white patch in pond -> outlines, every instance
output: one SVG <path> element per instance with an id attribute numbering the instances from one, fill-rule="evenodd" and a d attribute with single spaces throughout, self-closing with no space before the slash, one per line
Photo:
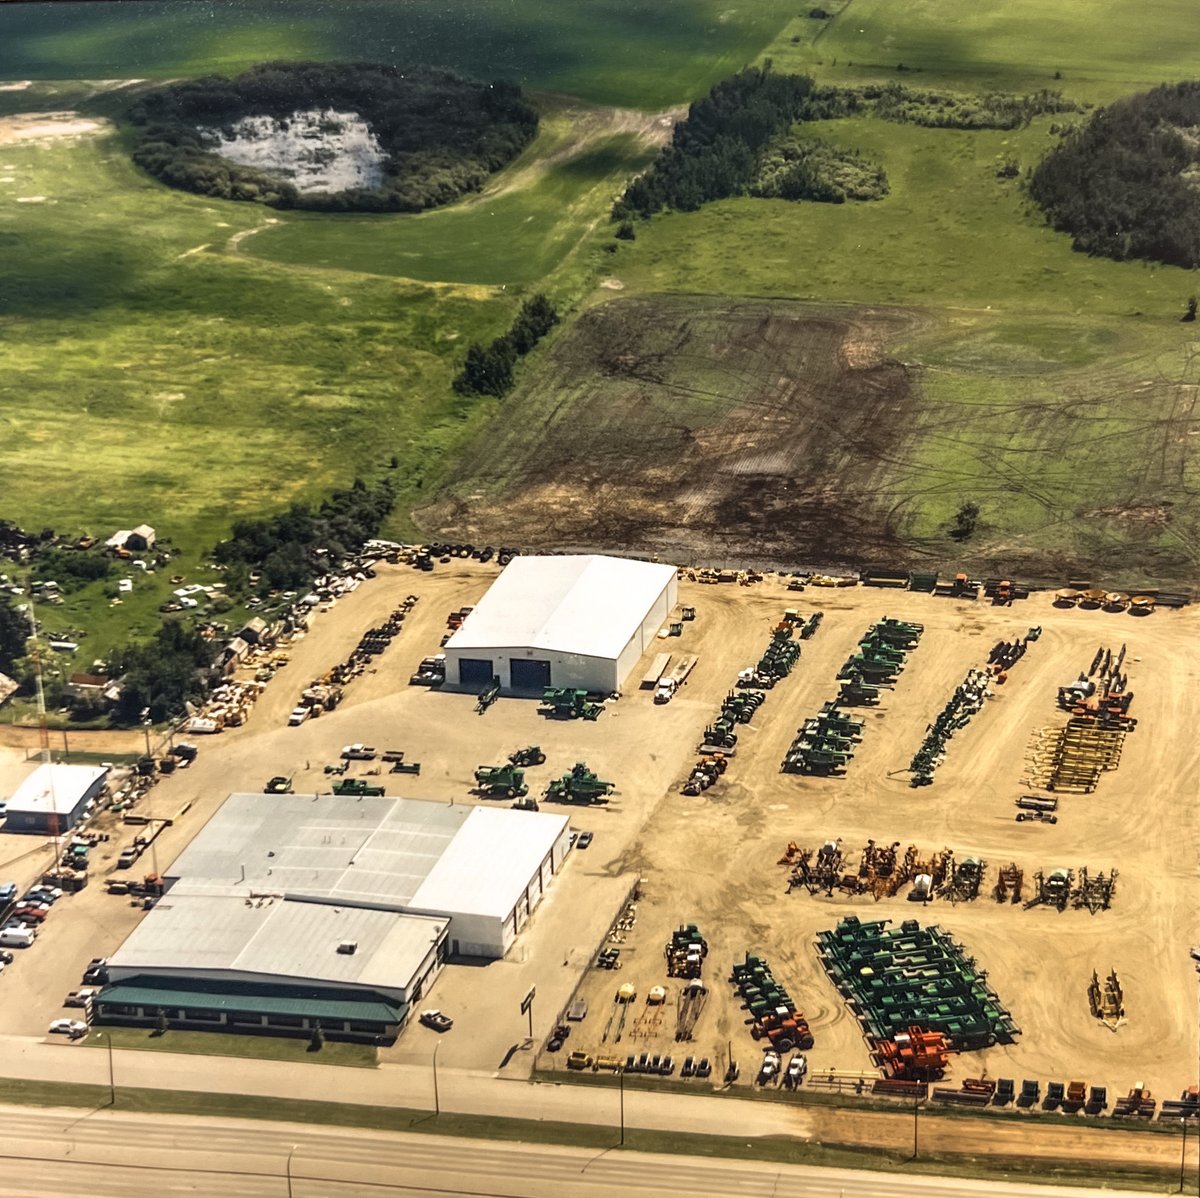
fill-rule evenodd
<path id="1" fill-rule="evenodd" d="M 199 131 L 212 139 L 213 152 L 231 161 L 256 168 L 292 183 L 301 193 L 330 193 L 353 189 L 378 187 L 383 180 L 383 165 L 387 157 L 370 127 L 359 113 L 316 109 L 296 112 L 283 119 L 264 115 L 243 117 L 229 128 L 203 128 Z"/>

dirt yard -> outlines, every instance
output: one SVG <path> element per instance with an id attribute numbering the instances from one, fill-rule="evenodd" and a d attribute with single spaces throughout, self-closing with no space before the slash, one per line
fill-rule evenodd
<path id="1" fill-rule="evenodd" d="M 808 1055 L 813 1072 L 870 1070 L 865 1040 L 818 963 L 813 937 L 845 916 L 940 924 L 966 945 L 1022 1031 L 1015 1044 L 956 1058 L 951 1078 L 985 1075 L 1108 1084 L 1112 1095 L 1139 1081 L 1172 1098 L 1195 1074 L 1196 983 L 1187 947 L 1199 939 L 1195 907 L 1197 822 L 1194 801 L 1195 747 L 1186 730 L 1197 713 L 1190 685 L 1196 666 L 1181 649 L 1196 615 L 1161 612 L 1147 620 L 1095 612 L 1054 610 L 1045 594 L 1007 609 L 862 588 L 786 595 L 770 582 L 754 589 L 688 586 L 685 600 L 698 606 L 702 659 L 727 680 L 751 660 L 783 606 L 825 610 L 825 619 L 792 675 L 773 690 L 741 737 L 726 779 L 698 798 L 672 791 L 658 806 L 635 845 L 609 865 L 645 878 L 635 927 L 619 940 L 621 971 L 592 970 L 581 991 L 592 1012 L 568 1043 L 604 1056 L 646 1052 L 712 1057 L 719 1077 L 731 1049 L 746 1081 L 760 1055 L 728 979 L 730 966 L 748 951 L 763 956 L 809 1018 L 817 1043 Z M 1015 822 L 1014 799 L 1023 792 L 1024 754 L 1032 730 L 1055 721 L 1054 689 L 1087 668 L 1098 645 L 1125 642 L 1139 728 L 1126 741 L 1122 763 L 1091 796 L 1064 796 L 1058 826 Z M 891 899 L 787 893 L 787 868 L 777 864 L 789 840 L 812 848 L 840 836 L 852 862 L 868 839 L 983 857 L 988 869 L 980 897 L 971 903 L 912 905 L 907 886 Z M 870 623 L 886 613 L 918 621 L 927 629 L 893 693 L 876 709 L 859 709 L 867 723 L 862 744 L 842 780 L 780 774 L 779 765 L 799 723 L 836 694 L 835 672 Z M 971 725 L 956 735 L 931 788 L 911 789 L 905 769 L 927 726 L 971 666 L 982 663 L 995 640 L 1022 634 L 1035 623 L 1045 630 Z M 990 895 L 998 866 L 1013 862 L 1023 867 L 1027 898 L 1037 869 L 1118 869 L 1113 907 L 1099 913 L 997 904 Z M 703 974 L 712 991 L 692 1043 L 674 1042 L 676 982 L 667 980 L 662 950 L 673 926 L 696 922 L 711 945 Z M 1123 984 L 1128 1018 L 1114 1033 L 1090 1016 L 1087 983 L 1115 968 Z M 617 1044 L 618 1015 L 604 1039 L 617 986 L 629 981 L 638 991 Z M 669 988 L 665 1010 L 657 1020 L 644 1001 L 653 984 Z"/>
<path id="2" fill-rule="evenodd" d="M 596 834 L 590 849 L 575 852 L 505 962 L 448 966 L 425 1001 L 455 1015 L 455 1033 L 439 1042 L 446 1067 L 523 1073 L 534 1065 L 526 1040 L 520 997 L 535 985 L 534 1041 L 542 1042 L 580 983 L 590 1011 L 567 1045 L 610 1056 L 645 1051 L 711 1057 L 718 1082 L 731 1047 L 747 1081 L 759 1054 L 726 978 L 747 950 L 764 956 L 813 1025 L 812 1071 L 869 1069 L 868 1046 L 817 961 L 813 936 L 845 915 L 940 924 L 967 947 L 1022 1030 L 1015 1044 L 956 1058 L 952 1078 L 987 1075 L 1108 1084 L 1112 1094 L 1140 1081 L 1170 1097 L 1193 1079 L 1196 1059 L 1196 982 L 1187 948 L 1196 941 L 1197 751 L 1189 731 L 1197 719 L 1195 635 L 1200 611 L 1159 612 L 1148 618 L 1054 609 L 1044 593 L 1009 609 L 864 588 L 788 592 L 776 576 L 755 587 L 680 585 L 699 617 L 665 647 L 699 654 L 699 665 L 681 694 L 664 708 L 634 688 L 593 723 L 547 721 L 530 702 L 504 699 L 479 716 L 472 697 L 407 686 L 418 659 L 438 648 L 448 611 L 480 598 L 497 569 L 457 562 L 430 575 L 390 568 L 318 620 L 243 727 L 201 740 L 197 763 L 154 787 L 143 812 L 177 819 L 157 845 L 155 866 L 164 870 L 231 791 L 259 789 L 274 773 L 294 773 L 297 792 L 326 788 L 324 768 L 350 740 L 400 748 L 423 765 L 420 778 L 382 776 L 389 793 L 449 802 L 472 802 L 472 770 L 524 744 L 541 743 L 549 759 L 527 777 L 534 793 L 582 759 L 619 788 L 607 806 L 566 809 L 575 827 Z M 1138 722 L 1118 770 L 1104 775 L 1094 796 L 1062 798 L 1057 826 L 1013 822 L 1030 733 L 1056 720 L 1055 689 L 1087 667 L 1098 646 L 1124 644 Z M 988 863 L 981 898 L 965 903 L 910 904 L 905 892 L 881 901 L 786 892 L 787 869 L 777 863 L 790 839 L 807 848 L 840 836 L 852 861 L 868 838 L 980 856 Z M 87 890 L 58 904 L 38 944 L 5 972 L 2 1031 L 39 1034 L 90 956 L 110 953 L 141 915 L 100 885 L 131 833 L 114 822 Z M 836 694 L 835 672 L 871 622 L 887 614 L 921 622 L 926 631 L 894 690 L 866 718 L 864 741 L 842 780 L 781 775 L 779 765 L 799 723 Z M 679 793 L 700 737 L 740 669 L 754 663 L 785 607 L 826 613 L 792 675 L 775 688 L 741 737 L 726 779 L 698 798 Z M 928 725 L 970 667 L 982 663 L 995 640 L 1024 634 L 1032 624 L 1045 630 L 968 728 L 956 735 L 931 788 L 911 789 L 904 771 Z M 401 636 L 335 712 L 297 728 L 286 727 L 286 715 L 307 681 L 338 660 L 409 591 L 421 597 Z M 998 866 L 1012 861 L 1024 868 L 1027 891 L 1037 869 L 1117 869 L 1120 875 L 1110 911 L 999 906 L 990 896 Z M 710 943 L 704 975 L 712 994 L 689 1045 L 674 1043 L 674 985 L 666 979 L 662 949 L 673 926 L 696 922 Z M 1114 1033 L 1092 1018 L 1086 993 L 1091 973 L 1117 969 L 1129 1017 Z M 630 887 L 640 877 L 643 891 L 615 973 L 590 966 Z M 603 1038 L 616 986 L 628 981 L 638 990 L 621 1043 Z M 436 1038 L 415 1024 L 383 1059 L 427 1064 Z M 646 992 L 660 983 L 671 990 L 659 1030 L 643 1037 Z M 24 837 L 0 834 L 0 861 L 39 847 Z M 563 1067 L 565 1054 L 540 1054 L 543 1068 Z"/>

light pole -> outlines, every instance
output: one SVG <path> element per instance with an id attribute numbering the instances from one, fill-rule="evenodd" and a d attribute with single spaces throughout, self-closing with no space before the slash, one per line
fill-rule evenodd
<path id="1" fill-rule="evenodd" d="M 437 1055 L 441 1041 L 439 1040 L 435 1045 L 432 1058 L 433 1087 L 435 1106 L 435 1115 L 440 1115 L 440 1102 L 438 1082 L 437 1063 Z"/>
<path id="2" fill-rule="evenodd" d="M 150 710 L 148 707 L 142 710 L 141 717 L 145 740 L 146 757 L 151 756 L 150 741 L 150 729 L 151 725 L 150 714 Z"/>
<path id="3" fill-rule="evenodd" d="M 298 1146 L 297 1144 L 293 1144 L 290 1148 L 287 1156 L 285 1170 L 286 1170 L 287 1192 L 287 1198 L 293 1198 L 292 1177 L 291 1168 L 293 1156 Z"/>
<path id="4" fill-rule="evenodd" d="M 1200 1036 L 1200 944 L 1190 948 L 1190 955 L 1193 962 L 1193 966 L 1198 976 L 1198 984 L 1197 1031 Z M 1198 1133 L 1196 1137 L 1198 1157 L 1197 1178 L 1197 1193 L 1200 1198 L 1200 1112 L 1198 1112 Z M 1198 1041 L 1198 1055 L 1197 1060 L 1198 1082 L 1200 1082 L 1200 1041 Z M 1182 1175 L 1181 1177 L 1181 1193 L 1182 1191 Z"/>

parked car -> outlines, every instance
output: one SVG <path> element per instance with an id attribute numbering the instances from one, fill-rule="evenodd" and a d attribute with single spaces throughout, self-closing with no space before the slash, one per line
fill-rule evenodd
<path id="1" fill-rule="evenodd" d="M 580 850 L 588 848 L 593 839 L 593 833 L 589 831 L 584 831 L 578 837 L 575 847 Z"/>
<path id="2" fill-rule="evenodd" d="M 695 1072 L 695 1057 L 688 1055 L 684 1060 L 681 1069 L 681 1077 L 692 1077 Z"/>
<path id="3" fill-rule="evenodd" d="M 71 1007 L 88 1008 L 100 992 L 99 988 L 93 987 L 86 987 L 70 993 L 63 1002 L 63 1007 Z"/>
<path id="4" fill-rule="evenodd" d="M 450 1030 L 453 1026 L 453 1020 L 437 1009 L 430 1009 L 421 1012 L 419 1018 L 421 1024 L 440 1033 Z"/>
<path id="5" fill-rule="evenodd" d="M 51 1022 L 48 1029 L 49 1034 L 61 1034 L 66 1035 L 73 1039 L 79 1038 L 87 1034 L 88 1024 L 78 1020 L 67 1018 L 60 1018 Z"/>
<path id="6" fill-rule="evenodd" d="M 699 1078 L 708 1078 L 711 1074 L 711 1065 L 710 1061 L 707 1057 L 703 1057 L 697 1064 L 695 1070 L 695 1075 Z"/>
<path id="7" fill-rule="evenodd" d="M 563 1023 L 556 1026 L 547 1044 L 548 1051 L 554 1052 L 559 1051 L 570 1034 L 571 1030 L 569 1025 Z"/>
<path id="8" fill-rule="evenodd" d="M 36 923 L 42 923 L 48 914 L 48 908 L 37 906 L 24 905 L 17 908 L 13 914 L 21 921 L 33 921 Z"/>

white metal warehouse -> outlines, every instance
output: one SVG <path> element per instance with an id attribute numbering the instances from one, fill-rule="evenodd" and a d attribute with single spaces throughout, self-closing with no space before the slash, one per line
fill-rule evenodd
<path id="1" fill-rule="evenodd" d="M 549 687 L 578 688 L 604 693 L 618 691 L 671 613 L 677 601 L 677 570 L 673 566 L 599 555 L 519 556 L 512 560 L 445 646 L 447 684 L 478 690 L 497 678 L 505 691 L 534 692 Z"/>
<path id="2" fill-rule="evenodd" d="M 107 767 L 46 763 L 38 766 L 12 794 L 7 803 L 6 830 L 51 835 L 62 835 L 77 825 L 103 790 L 108 772 Z"/>
<path id="3" fill-rule="evenodd" d="M 153 1023 L 160 1009 L 181 1026 L 303 1033 L 320 1020 L 325 1031 L 342 1038 L 393 1038 L 449 955 L 501 958 L 537 907 L 570 849 L 567 816 L 385 797 L 237 794 L 229 798 L 165 874 L 166 893 L 109 961 L 110 983 L 98 1000 L 97 1010 L 106 1022 Z"/>

